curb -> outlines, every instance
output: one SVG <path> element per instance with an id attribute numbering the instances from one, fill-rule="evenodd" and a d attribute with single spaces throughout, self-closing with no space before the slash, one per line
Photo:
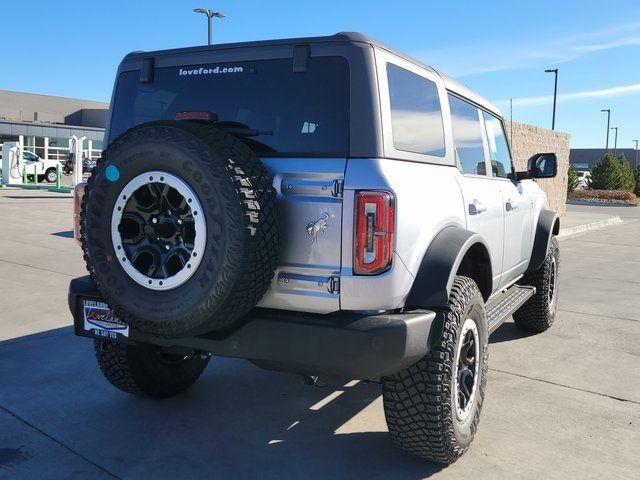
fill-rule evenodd
<path id="1" fill-rule="evenodd" d="M 571 227 L 561 228 L 557 238 L 563 238 L 578 234 L 583 233 L 590 231 L 605 228 L 614 225 L 623 223 L 621 218 L 617 216 L 589 223 L 572 226 Z"/>

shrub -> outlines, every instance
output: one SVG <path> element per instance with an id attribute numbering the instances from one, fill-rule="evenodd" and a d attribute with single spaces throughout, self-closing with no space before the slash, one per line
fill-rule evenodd
<path id="1" fill-rule="evenodd" d="M 568 193 L 572 192 L 573 191 L 578 187 L 579 183 L 578 171 L 577 171 L 573 165 L 569 165 L 568 174 Z"/>
<path id="2" fill-rule="evenodd" d="M 636 184 L 636 185 L 634 193 L 638 196 L 640 196 L 640 166 L 637 166 L 635 170 L 633 171 Z"/>
<path id="3" fill-rule="evenodd" d="M 621 203 L 622 202 L 637 205 L 637 196 L 632 192 L 621 190 L 603 190 L 585 189 L 583 190 L 574 190 L 569 196 L 570 199 L 581 200 L 604 201 L 609 201 Z"/>
<path id="4" fill-rule="evenodd" d="M 589 187 L 593 189 L 604 190 L 622 190 L 630 192 L 634 192 L 636 185 L 636 181 L 632 172 L 624 156 L 608 153 L 592 168 Z"/>

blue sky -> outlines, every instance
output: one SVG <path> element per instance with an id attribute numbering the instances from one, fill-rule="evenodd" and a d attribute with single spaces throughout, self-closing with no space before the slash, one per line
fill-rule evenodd
<path id="1" fill-rule="evenodd" d="M 228 16 L 215 24 L 214 41 L 218 43 L 262 39 L 331 34 L 340 31 L 362 31 L 451 75 L 495 103 L 509 116 L 509 98 L 514 98 L 513 120 L 551 127 L 553 75 L 544 73 L 545 68 L 559 68 L 559 96 L 556 129 L 572 133 L 572 147 L 602 147 L 605 141 L 606 114 L 599 112 L 603 107 L 612 109 L 611 126 L 619 126 L 618 147 L 633 147 L 632 139 L 640 138 L 640 3 L 636 0 L 619 1 L 565 0 L 527 2 L 505 1 L 349 1 L 310 1 L 206 0 L 111 0 L 107 2 L 68 0 L 33 0 L 26 2 L 5 2 L 2 8 L 2 62 L 0 66 L 0 89 L 101 100 L 109 100 L 116 66 L 125 53 L 135 50 L 150 50 L 207 43 L 205 17 L 191 13 L 196 5 L 224 11 Z"/>

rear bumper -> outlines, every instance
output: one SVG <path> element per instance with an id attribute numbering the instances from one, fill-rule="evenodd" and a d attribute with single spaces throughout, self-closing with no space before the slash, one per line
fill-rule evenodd
<path id="1" fill-rule="evenodd" d="M 128 327 L 128 337 L 108 332 L 109 336 L 94 328 L 88 329 L 85 325 L 85 302 L 103 302 L 88 276 L 72 280 L 69 287 L 69 306 L 73 316 L 76 335 L 94 338 L 112 338 L 117 341 L 149 343 L 169 347 L 183 347 L 207 351 L 218 356 L 248 359 L 266 368 L 309 374 L 339 375 L 355 379 L 373 379 L 399 371 L 418 361 L 429 351 L 429 346 L 440 337 L 441 322 L 435 312 L 421 311 L 393 314 L 367 315 L 341 312 L 336 314 L 320 315 L 264 309 L 256 309 L 250 313 L 246 323 L 238 329 L 222 338 L 206 335 L 186 338 L 170 339 L 155 337 Z"/>

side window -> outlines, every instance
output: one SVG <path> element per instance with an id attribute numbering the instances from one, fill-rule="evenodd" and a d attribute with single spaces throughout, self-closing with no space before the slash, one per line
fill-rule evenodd
<path id="1" fill-rule="evenodd" d="M 506 178 L 511 172 L 511 158 L 501 121 L 496 117 L 486 112 L 483 112 L 487 134 L 491 168 L 493 177 L 497 177 Z"/>
<path id="2" fill-rule="evenodd" d="M 390 97 L 392 133 L 394 145 L 397 150 L 442 157 L 445 155 L 443 123 L 440 103 L 436 84 L 418 75 L 392 64 L 387 64 L 387 73 Z"/>
<path id="3" fill-rule="evenodd" d="M 477 108 L 467 102 L 452 95 L 449 95 L 449 101 L 451 113 L 453 136 L 456 158 L 464 174 L 487 175 L 483 141 L 482 126 Z"/>

